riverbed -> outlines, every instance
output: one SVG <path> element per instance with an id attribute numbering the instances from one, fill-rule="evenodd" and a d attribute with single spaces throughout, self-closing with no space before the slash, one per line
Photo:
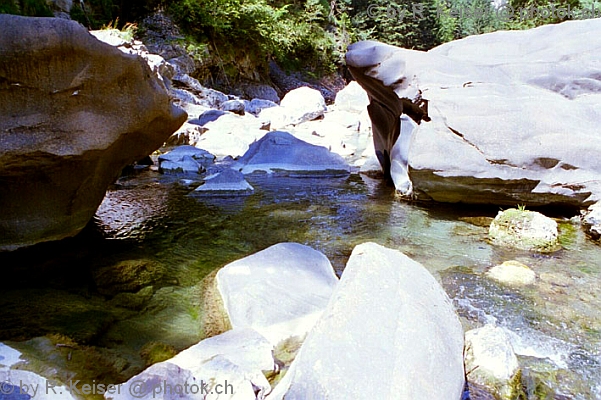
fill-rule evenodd
<path id="1" fill-rule="evenodd" d="M 398 249 L 422 263 L 440 282 L 453 300 L 466 330 L 492 322 L 506 329 L 523 368 L 525 398 L 601 399 L 601 247 L 586 236 L 573 212 L 552 212 L 559 222 L 562 250 L 547 255 L 500 248 L 488 243 L 486 223 L 500 208 L 405 202 L 394 197 L 392 188 L 381 182 L 355 173 L 343 178 L 291 178 L 260 174 L 246 178 L 256 190 L 251 195 L 231 198 L 194 195 L 189 177 L 167 176 L 148 170 L 122 177 L 110 188 L 92 223 L 75 238 L 0 255 L 4 279 L 0 321 L 0 339 L 41 360 L 25 368 L 37 370 L 56 369 L 55 375 L 63 380 L 69 374 L 83 380 L 111 383 L 122 382 L 148 365 L 145 349 L 158 343 L 171 351 L 180 351 L 211 334 L 204 325 L 203 293 L 211 274 L 223 265 L 279 242 L 300 242 L 326 254 L 339 277 L 354 246 L 367 240 Z M 519 289 L 503 286 L 486 278 L 484 272 L 492 266 L 514 259 L 527 265 L 537 273 L 536 284 Z M 123 284 L 110 274 L 130 267 L 140 279 Z"/>

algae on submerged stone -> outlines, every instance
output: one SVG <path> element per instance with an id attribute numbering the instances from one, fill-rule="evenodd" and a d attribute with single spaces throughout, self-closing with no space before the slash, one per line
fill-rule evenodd
<path id="1" fill-rule="evenodd" d="M 558 234 L 557 223 L 553 220 L 537 212 L 520 209 L 511 208 L 504 211 L 500 211 L 492 222 L 489 229 L 489 237 L 494 244 L 528 251 L 535 251 L 544 253 L 557 251 L 560 247 L 558 240 Z"/>

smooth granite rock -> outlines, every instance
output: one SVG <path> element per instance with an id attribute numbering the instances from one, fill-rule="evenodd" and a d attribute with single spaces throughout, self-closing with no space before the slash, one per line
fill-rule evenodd
<path id="1" fill-rule="evenodd" d="M 303 337 L 310 330 L 325 308 L 338 281 L 329 260 L 321 253 L 309 247 L 296 243 L 280 243 L 254 254 L 226 265 L 217 274 L 218 287 L 221 294 L 233 328 L 249 327 L 255 329 L 269 340 L 274 346 L 290 337 Z"/>
<path id="2" fill-rule="evenodd" d="M 290 369 L 267 399 L 299 399 L 405 399 L 460 400 L 464 387 L 463 348 L 463 329 L 451 301 L 436 280 L 423 266 L 396 250 L 389 249 L 374 243 L 363 243 L 354 249 L 338 285 L 325 311 L 305 340 Z"/>

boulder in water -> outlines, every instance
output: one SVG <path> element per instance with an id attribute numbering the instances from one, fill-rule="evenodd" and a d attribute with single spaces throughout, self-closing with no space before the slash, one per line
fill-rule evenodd
<path id="1" fill-rule="evenodd" d="M 375 243 L 364 243 L 354 248 L 338 285 L 324 313 L 306 339 L 287 373 L 268 398 L 275 399 L 415 399 L 444 400 L 460 399 L 464 388 L 463 347 L 463 329 L 451 301 L 433 276 L 421 265 L 397 250 L 388 249 Z"/>
<path id="2" fill-rule="evenodd" d="M 248 174 L 257 171 L 270 172 L 293 176 L 335 176 L 348 175 L 350 168 L 340 155 L 330 152 L 327 148 L 306 143 L 287 132 L 279 131 L 273 131 L 266 134 L 259 140 L 251 144 L 248 150 L 238 161 L 242 172 Z"/>

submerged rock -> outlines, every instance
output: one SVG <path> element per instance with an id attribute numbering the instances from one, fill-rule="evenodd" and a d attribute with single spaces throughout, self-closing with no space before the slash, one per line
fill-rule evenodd
<path id="1" fill-rule="evenodd" d="M 499 282 L 515 286 L 530 285 L 534 283 L 536 279 L 536 274 L 527 266 L 517 261 L 509 260 L 511 261 L 506 261 L 499 265 L 492 267 L 486 274 L 486 276 Z"/>
<path id="2" fill-rule="evenodd" d="M 122 292 L 135 292 L 160 280 L 166 272 L 161 263 L 147 259 L 138 259 L 136 260 L 122 260 L 110 265 L 94 268 L 91 271 L 93 279 L 97 289 L 101 294 L 113 296 Z"/>
<path id="3" fill-rule="evenodd" d="M 559 249 L 557 224 L 554 220 L 534 211 L 522 210 L 512 208 L 499 212 L 491 224 L 489 230 L 489 237 L 494 244 L 515 248 L 528 251 L 548 252 L 552 252 Z"/>
<path id="4" fill-rule="evenodd" d="M 350 168 L 340 155 L 330 152 L 327 148 L 306 143 L 287 132 L 273 131 L 266 134 L 259 140 L 251 144 L 248 151 L 238 160 L 242 173 L 247 174 L 257 171 L 273 172 L 293 176 L 313 176 L 317 175 L 332 176 L 348 175 Z"/>
<path id="5" fill-rule="evenodd" d="M 295 243 L 281 243 L 229 264 L 222 268 L 217 275 L 218 286 L 233 328 L 251 327 L 263 335 L 274 345 L 292 336 L 303 337 L 310 330 L 325 308 L 338 280 L 328 259 L 321 253 L 309 247 Z"/>
<path id="6" fill-rule="evenodd" d="M 7 370 L 0 369 L 0 398 L 8 400 L 27 400 L 32 399 L 39 400 L 77 400 L 70 392 L 70 387 L 55 381 L 51 381 L 44 377 L 36 373 L 24 370 Z"/>
<path id="7" fill-rule="evenodd" d="M 48 18 L 31 18 L 2 14 L 0 18 L 0 74 L 3 78 L 0 89 L 0 179 L 3 183 L 3 191 L 0 197 L 0 250 L 10 250 L 44 241 L 56 240 L 77 234 L 89 221 L 103 199 L 106 189 L 119 175 L 125 166 L 146 156 L 159 147 L 186 119 L 186 113 L 172 105 L 167 92 L 141 57 L 126 54 L 96 39 L 81 25 L 73 21 Z"/>
<path id="8" fill-rule="evenodd" d="M 465 335 L 465 360 L 466 370 L 470 371 L 469 380 L 488 388 L 498 395 L 503 400 L 515 399 L 520 389 L 520 370 L 517 358 L 512 347 L 508 336 L 502 328 L 491 325 L 485 325 L 484 327 L 468 331 Z"/>
<path id="9" fill-rule="evenodd" d="M 420 399 L 439 400 L 460 399 L 464 386 L 463 351 L 463 330 L 449 298 L 433 276 L 421 265 L 398 251 L 389 249 L 373 243 L 365 243 L 354 248 L 341 279 L 324 313 L 304 342 L 290 369 L 268 399 Z"/>

